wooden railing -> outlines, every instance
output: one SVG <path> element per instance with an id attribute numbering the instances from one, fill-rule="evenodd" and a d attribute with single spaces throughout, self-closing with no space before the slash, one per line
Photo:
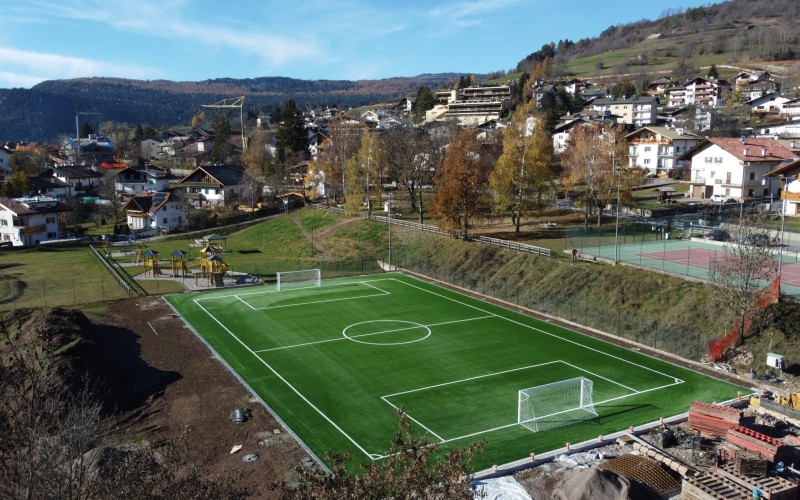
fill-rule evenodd
<path id="1" fill-rule="evenodd" d="M 467 235 L 465 239 L 486 244 L 549 257 L 552 254 L 550 249 L 500 239 L 477 235 Z M 365 215 L 363 218 L 375 221 L 410 228 L 416 230 L 449 237 L 464 238 L 464 234 L 443 231 L 434 226 L 422 224 L 392 217 L 372 215 Z M 330 206 L 319 204 L 310 204 L 309 206 L 315 209 L 329 211 L 342 214 L 345 213 L 343 208 Z"/>

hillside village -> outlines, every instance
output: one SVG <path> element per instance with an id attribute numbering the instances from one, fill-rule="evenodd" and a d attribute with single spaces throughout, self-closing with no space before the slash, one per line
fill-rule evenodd
<path id="1" fill-rule="evenodd" d="M 75 497 L 281 498 L 408 497 L 541 499 L 683 498 L 699 500 L 800 497 L 800 335 L 797 318 L 800 293 L 800 88 L 797 75 L 752 61 L 663 72 L 608 74 L 602 62 L 593 63 L 597 74 L 577 77 L 554 67 L 550 55 L 533 54 L 512 71 L 484 77 L 465 75 L 447 84 L 365 106 L 301 105 L 290 98 L 279 108 L 248 107 L 246 94 L 200 108 L 190 121 L 172 127 L 99 120 L 99 113 L 75 111 L 75 129 L 47 143 L 5 142 L 0 145 L 0 270 L 0 400 L 0 453 L 0 497 L 24 491 L 61 498 Z M 26 411 L 44 416 L 29 423 Z"/>
<path id="2" fill-rule="evenodd" d="M 62 217 L 40 219 L 32 215 L 45 200 L 82 200 L 112 206 L 128 217 L 119 221 L 126 231 L 144 236 L 186 229 L 190 222 L 189 209 L 207 207 L 252 209 L 293 191 L 309 199 L 342 199 L 347 188 L 335 180 L 343 168 L 330 162 L 342 152 L 353 154 L 363 132 L 379 138 L 392 129 L 416 129 L 432 135 L 445 128 L 471 129 L 484 144 L 501 142 L 502 131 L 510 125 L 513 110 L 527 102 L 533 107 L 525 119 L 527 135 L 533 134 L 535 116 L 548 116 L 543 125 L 551 131 L 554 166 L 561 164 L 574 129 L 591 125 L 625 145 L 626 155 L 613 161 L 646 177 L 679 180 L 690 184 L 688 196 L 701 201 L 724 197 L 733 201 L 756 200 L 772 203 L 786 197 L 785 215 L 796 215 L 800 183 L 781 184 L 780 180 L 797 175 L 796 160 L 800 154 L 800 100 L 795 89 L 784 89 L 768 71 L 741 71 L 729 81 L 712 76 L 695 77 L 679 82 L 661 76 L 642 89 L 618 84 L 608 88 L 589 79 L 551 80 L 521 78 L 508 84 L 478 84 L 462 78 L 452 89 L 430 91 L 429 109 L 418 109 L 416 95 L 360 111 L 329 109 L 298 112 L 294 133 L 301 137 L 289 160 L 275 161 L 283 121 L 273 125 L 269 116 L 259 116 L 248 129 L 227 131 L 225 163 L 211 161 L 217 135 L 209 125 L 171 129 L 160 135 L 152 127 L 148 136 L 118 144 L 109 137 L 92 134 L 82 138 L 66 137 L 60 145 L 6 144 L 0 150 L 0 165 L 8 198 L 28 207 L 24 222 L 10 225 L 1 239 L 14 245 L 29 245 L 65 237 L 74 230 L 62 214 L 69 208 L 63 204 L 54 212 Z M 14 156 L 40 157 L 46 167 L 27 166 L 23 187 L 12 189 Z M 262 167 L 249 169 L 239 160 L 248 141 L 262 160 L 271 163 L 271 179 Z M 381 185 L 402 188 L 403 180 L 384 163 L 375 170 Z M 549 197 L 558 194 L 558 174 L 554 171 Z"/>

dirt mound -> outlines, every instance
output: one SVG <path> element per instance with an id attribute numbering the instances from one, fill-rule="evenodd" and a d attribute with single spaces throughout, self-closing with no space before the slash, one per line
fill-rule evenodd
<path id="1" fill-rule="evenodd" d="M 43 389 L 61 393 L 77 394 L 86 389 L 93 393 L 100 401 L 106 414 L 135 407 L 174 377 L 170 377 L 170 373 L 152 369 L 142 362 L 122 363 L 112 354 L 124 344 L 135 343 L 136 334 L 116 327 L 113 337 L 93 323 L 80 311 L 57 308 L 22 310 L 12 313 L 0 325 L 14 342 L 0 346 L 0 352 L 5 358 L 13 350 L 24 357 L 28 366 L 39 366 L 44 371 Z M 147 380 L 159 382 L 147 384 Z"/>
<path id="2" fill-rule="evenodd" d="M 593 467 L 574 469 L 566 472 L 554 486 L 552 490 L 552 499 L 563 500 L 643 500 L 657 498 L 649 493 L 641 486 L 614 472 Z"/>

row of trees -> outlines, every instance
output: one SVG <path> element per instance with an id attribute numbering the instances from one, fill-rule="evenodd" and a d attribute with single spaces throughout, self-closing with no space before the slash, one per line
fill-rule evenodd
<path id="1" fill-rule="evenodd" d="M 427 208 L 443 230 L 467 234 L 473 218 L 484 214 L 510 218 L 518 233 L 524 219 L 541 211 L 557 190 L 577 189 L 585 194 L 587 219 L 600 211 L 619 195 L 623 201 L 629 200 L 629 187 L 642 181 L 641 173 L 615 167 L 627 165 L 627 152 L 622 131 L 593 125 L 577 128 L 563 155 L 555 156 L 546 113 L 536 110 L 532 102 L 519 104 L 507 127 L 498 132 L 482 133 L 473 129 L 459 130 L 449 124 L 431 128 L 397 127 L 381 132 L 344 120 L 329 124 L 330 146 L 321 152 L 318 163 L 326 184 L 338 202 L 341 193 L 346 211 L 355 215 L 364 205 L 371 214 L 373 203 L 381 203 L 387 182 L 404 191 L 412 211 L 418 213 L 421 221 Z M 431 187 L 434 193 L 428 208 L 423 194 Z"/>

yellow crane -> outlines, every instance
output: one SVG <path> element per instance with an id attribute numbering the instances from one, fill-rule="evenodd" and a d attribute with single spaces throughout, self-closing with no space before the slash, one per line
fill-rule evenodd
<path id="1" fill-rule="evenodd" d="M 246 152 L 246 140 L 244 130 L 243 111 L 243 107 L 245 96 L 240 96 L 238 97 L 228 98 L 213 104 L 206 105 L 202 105 L 202 107 L 211 108 L 239 108 L 240 112 L 241 133 L 242 147 L 242 152 Z"/>

